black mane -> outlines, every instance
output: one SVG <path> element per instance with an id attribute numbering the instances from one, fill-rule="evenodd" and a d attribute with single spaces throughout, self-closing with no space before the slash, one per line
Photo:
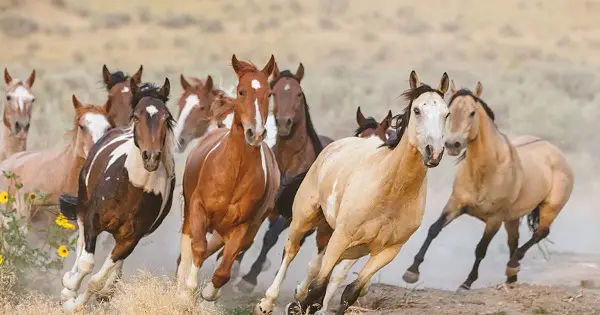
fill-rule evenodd
<path id="1" fill-rule="evenodd" d="M 122 71 L 121 72 L 120 70 L 113 73 L 111 73 L 109 82 L 105 82 L 106 88 L 108 90 L 109 90 L 117 84 L 124 82 L 130 78 L 130 76 L 129 76 Z"/>
<path id="2" fill-rule="evenodd" d="M 434 89 L 428 85 L 422 83 L 419 87 L 407 90 L 401 94 L 409 103 L 407 107 L 399 114 L 392 117 L 392 122 L 391 126 L 395 131 L 395 135 L 391 137 L 382 145 L 392 149 L 396 147 L 400 142 L 405 131 L 408 125 L 411 113 L 413 101 L 421 95 L 428 92 L 434 92 L 438 94 L 443 98 L 443 94 L 441 91 Z"/>
<path id="3" fill-rule="evenodd" d="M 480 103 L 488 116 L 492 121 L 495 121 L 495 115 L 491 108 L 481 99 L 474 95 L 470 90 L 463 88 L 458 91 L 452 95 L 450 102 L 448 103 L 448 107 L 450 107 L 455 99 L 456 98 L 460 96 L 469 96 L 473 98 L 476 102 Z"/>
<path id="4" fill-rule="evenodd" d="M 172 129 L 176 122 L 171 113 L 169 109 L 166 105 L 169 99 L 169 96 L 163 96 L 160 91 L 162 87 L 158 87 L 152 83 L 143 83 L 137 88 L 132 96 L 132 110 L 136 107 L 142 98 L 147 97 L 154 98 L 158 99 L 162 101 L 165 109 L 169 115 L 169 119 L 167 120 L 169 128 Z M 132 113 L 133 116 L 133 110 Z"/>
<path id="5" fill-rule="evenodd" d="M 354 136 L 358 136 L 363 132 L 368 129 L 376 129 L 379 125 L 377 121 L 372 117 L 367 117 L 365 118 L 365 122 L 363 125 L 359 125 L 358 128 L 356 128 L 354 132 Z"/>
<path id="6" fill-rule="evenodd" d="M 302 95 L 304 102 L 304 106 L 307 132 L 310 138 L 316 155 L 318 156 L 323 149 L 324 148 L 314 127 L 310 114 L 309 106 L 307 102 L 306 97 L 302 90 Z M 292 78 L 296 80 L 295 76 L 290 70 L 285 70 L 280 72 L 276 79 L 272 80 L 270 83 L 270 87 L 273 88 L 278 81 L 282 78 Z"/>

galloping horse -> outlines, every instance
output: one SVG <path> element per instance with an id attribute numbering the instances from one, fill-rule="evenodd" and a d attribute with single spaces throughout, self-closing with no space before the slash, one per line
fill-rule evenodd
<path id="1" fill-rule="evenodd" d="M 35 80 L 36 74 L 34 69 L 25 83 L 17 79 L 13 79 L 6 68 L 4 70 L 4 79 L 6 84 L 5 95 L 5 101 L 3 109 L 2 147 L 0 150 L 0 162 L 15 153 L 26 150 L 26 145 L 31 118 L 32 108 L 35 98 L 32 93 L 31 88 Z"/>
<path id="2" fill-rule="evenodd" d="M 61 212 L 68 218 L 77 220 L 79 235 L 77 242 L 76 259 L 72 269 L 64 274 L 62 296 L 64 311 L 71 312 L 81 309 L 86 301 L 94 294 L 108 294 L 114 281 L 120 276 L 123 262 L 132 252 L 142 237 L 151 234 L 161 223 L 170 211 L 175 183 L 173 149 L 175 144 L 172 129 L 175 122 L 166 106 L 170 88 L 168 78 L 160 89 L 149 83 L 139 86 L 131 79 L 130 85 L 133 97 L 131 103 L 133 109 L 129 127 L 111 129 L 92 148 L 79 175 L 79 188 L 75 206 L 66 202 L 61 202 Z M 90 280 L 84 293 L 76 296 L 84 277 L 93 271 L 95 261 L 96 239 L 103 230 L 114 236 L 116 244 L 99 271 Z M 73 196 L 61 196 L 62 200 L 73 199 Z"/>
<path id="3" fill-rule="evenodd" d="M 220 263 L 214 273 L 212 280 L 202 291 L 202 297 L 206 300 L 213 301 L 219 297 L 220 288 L 229 281 L 233 264 L 238 254 L 249 247 L 263 221 L 273 208 L 275 195 L 279 187 L 280 173 L 273 153 L 263 140 L 266 134 L 265 126 L 268 113 L 270 88 L 268 84 L 268 77 L 272 73 L 275 61 L 273 55 L 262 71 L 249 63 L 240 61 L 233 55 L 232 64 L 238 78 L 237 97 L 235 104 L 233 122 L 230 129 L 224 128 L 215 129 L 203 137 L 188 157 L 183 178 L 184 210 L 184 218 L 181 240 L 181 254 L 178 260 L 177 278 L 181 289 L 184 281 L 189 291 L 194 292 L 197 286 L 198 272 L 204 261 L 224 245 Z M 213 231 L 213 236 L 207 245 L 206 233 Z"/>
<path id="4" fill-rule="evenodd" d="M 403 277 L 406 282 L 413 283 L 419 279 L 419 268 L 432 241 L 444 227 L 462 214 L 468 214 L 481 220 L 486 224 L 484 234 L 475 250 L 475 262 L 471 271 L 459 290 L 468 290 L 478 277 L 479 266 L 485 255 L 490 242 L 503 223 L 507 233 L 510 259 L 506 269 L 507 283 L 516 283 L 521 261 L 528 249 L 548 235 L 550 226 L 568 200 L 573 188 L 573 172 L 560 150 L 548 142 L 533 136 L 525 136 L 509 139 L 499 131 L 494 121 L 495 117 L 493 111 L 481 98 L 482 86 L 478 82 L 474 93 L 466 89 L 456 90 L 452 81 L 451 88 L 452 96 L 449 107 L 450 113 L 446 146 L 449 155 L 456 156 L 464 149 L 454 181 L 452 193 L 439 218 L 429 229 L 426 240 Z M 528 215 L 529 226 L 533 232 L 531 239 L 522 246 L 518 247 L 520 217 Z"/>
<path id="5" fill-rule="evenodd" d="M 296 288 L 296 299 L 301 301 L 292 303 L 286 309 L 287 314 L 325 314 L 328 300 L 323 301 L 328 292 L 336 291 L 328 282 L 333 269 L 338 262 L 346 259 L 355 260 L 370 253 L 370 258 L 355 280 L 345 288 L 337 314 L 343 314 L 347 308 L 355 302 L 374 274 L 393 259 L 407 240 L 420 227 L 425 205 L 427 168 L 438 166 L 443 154 L 443 129 L 449 111 L 443 97 L 450 83 L 445 72 L 437 90 L 421 83 L 413 70 L 410 76 L 410 89 L 403 93 L 409 103 L 404 112 L 396 117 L 397 136 L 390 139 L 383 144 L 379 138 L 345 138 L 334 142 L 325 148 L 311 167 L 301 185 L 293 204 L 293 218 L 281 266 L 272 285 L 254 309 L 254 314 L 271 314 L 288 266 L 298 253 L 301 238 L 309 231 L 317 228 L 317 256 L 310 262 L 306 279 Z"/>
<path id="6" fill-rule="evenodd" d="M 372 117 L 366 117 L 363 115 L 359 106 L 357 109 L 356 119 L 358 126 L 353 135 L 362 138 L 368 138 L 374 136 L 380 139 L 385 142 L 388 138 L 388 134 L 392 134 L 393 130 L 389 130 L 392 118 L 392 113 L 390 109 L 385 118 L 379 123 Z"/>
<path id="7" fill-rule="evenodd" d="M 112 73 L 108 70 L 107 66 L 103 65 L 102 71 L 103 81 L 108 92 L 108 96 L 112 101 L 112 105 L 110 109 L 109 116 L 115 123 L 116 127 L 120 127 L 128 125 L 131 114 L 131 100 L 132 96 L 131 85 L 131 78 L 135 84 L 139 85 L 142 80 L 143 66 L 141 65 L 135 74 L 130 77 L 120 70 Z"/>
<path id="8" fill-rule="evenodd" d="M 295 74 L 288 70 L 280 72 L 276 63 L 273 73 L 273 77 L 270 83 L 272 91 L 273 108 L 277 127 L 277 137 L 273 149 L 282 177 L 282 184 L 276 198 L 275 211 L 269 218 L 269 227 L 264 236 L 261 251 L 247 274 L 242 277 L 243 282 L 239 282 L 239 288 L 245 292 L 251 292 L 256 285 L 259 273 L 264 269 L 268 252 L 277 242 L 279 235 L 290 226 L 292 204 L 301 179 L 325 146 L 333 141 L 329 138 L 318 135 L 313 125 L 305 95 L 300 84 L 304 74 L 304 66 L 300 63 Z"/>
<path id="9" fill-rule="evenodd" d="M 103 106 L 98 106 L 83 104 L 73 95 L 72 99 L 74 110 L 73 125 L 71 142 L 61 151 L 52 150 L 26 151 L 17 153 L 9 157 L 0 164 L 0 171 L 11 171 L 20 177 L 19 181 L 24 186 L 17 192 L 13 191 L 15 187 L 9 187 L 10 181 L 4 178 L 1 180 L 3 189 L 16 196 L 17 210 L 21 217 L 27 220 L 33 215 L 23 202 L 22 194 L 28 194 L 38 189 L 48 196 L 46 200 L 34 200 L 33 206 L 42 206 L 59 205 L 58 196 L 64 193 L 76 195 L 78 187 L 78 176 L 90 149 L 114 124 L 108 116 L 111 106 L 111 99 Z M 37 213 L 33 218 L 40 222 L 48 222 L 49 216 L 44 216 L 44 211 Z"/>

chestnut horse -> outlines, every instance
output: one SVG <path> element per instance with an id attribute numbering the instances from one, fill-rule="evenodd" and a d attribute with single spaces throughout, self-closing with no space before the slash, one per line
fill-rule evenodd
<path id="1" fill-rule="evenodd" d="M 13 191 L 15 187 L 9 187 L 10 181 L 4 178 L 1 180 L 3 188 L 16 196 L 17 204 L 17 210 L 20 216 L 26 220 L 35 219 L 41 223 L 48 222 L 51 216 L 45 216 L 43 210 L 32 217 L 31 209 L 23 203 L 22 193 L 26 195 L 38 189 L 49 197 L 44 200 L 36 200 L 32 205 L 36 207 L 43 206 L 59 205 L 58 196 L 64 193 L 77 194 L 79 173 L 92 146 L 96 142 L 103 136 L 106 131 L 114 126 L 107 114 L 111 107 L 111 99 L 103 106 L 98 106 L 83 104 L 73 95 L 72 100 L 74 111 L 72 135 L 71 142 L 62 150 L 58 151 L 50 149 L 44 150 L 19 152 L 9 157 L 0 164 L 0 171 L 11 171 L 20 177 L 20 181 L 24 186 L 17 192 Z"/>
<path id="2" fill-rule="evenodd" d="M 128 128 L 113 128 L 94 145 L 79 175 L 79 188 L 77 197 L 66 195 L 61 196 L 61 212 L 68 218 L 77 220 L 79 235 L 77 242 L 76 260 L 71 270 L 64 274 L 62 296 L 64 311 L 71 312 L 81 309 L 86 301 L 95 294 L 107 294 L 121 272 L 123 262 L 133 251 L 141 238 L 150 234 L 158 227 L 170 211 L 175 183 L 173 149 L 175 144 L 172 129 L 175 122 L 166 105 L 170 88 L 168 78 L 160 88 L 148 83 L 138 86 L 131 78 L 132 106 L 133 110 Z M 98 272 L 90 280 L 84 293 L 77 296 L 83 278 L 94 270 L 97 236 L 104 231 L 109 232 L 115 238 L 115 246 Z"/>
<path id="3" fill-rule="evenodd" d="M 131 113 L 131 100 L 132 96 L 131 87 L 131 80 L 132 78 L 134 83 L 139 85 L 142 80 L 143 66 L 141 65 L 135 74 L 131 77 L 127 75 L 122 71 L 118 71 L 111 73 L 108 69 L 106 65 L 103 65 L 102 72 L 103 81 L 105 85 L 109 97 L 112 101 L 112 105 L 110 109 L 109 116 L 115 123 L 118 128 L 129 124 Z"/>
<path id="4" fill-rule="evenodd" d="M 395 258 L 403 245 L 419 227 L 424 213 L 427 186 L 426 181 L 427 168 L 438 166 L 444 150 L 443 131 L 449 111 L 443 97 L 449 85 L 448 76 L 444 73 L 437 90 L 420 83 L 414 70 L 410 76 L 410 89 L 403 94 L 409 102 L 408 107 L 397 118 L 397 136 L 381 144 L 381 139 L 350 137 L 335 141 L 324 149 L 310 168 L 299 189 L 293 205 L 293 217 L 282 263 L 272 285 L 254 309 L 254 314 L 270 314 L 289 265 L 299 251 L 300 241 L 306 232 L 316 228 L 318 253 L 308 266 L 307 277 L 296 289 L 296 299 L 300 301 L 292 303 L 285 309 L 288 314 L 324 314 L 327 310 L 327 291 L 333 292 L 336 288 L 328 284 L 332 272 L 337 263 L 347 259 L 354 260 L 369 254 L 369 260 L 359 273 L 358 278 L 345 288 L 336 314 L 340 315 L 364 293 L 372 276 Z"/>
<path id="5" fill-rule="evenodd" d="M 478 82 L 474 93 L 466 89 L 456 90 L 452 81 L 451 87 L 452 97 L 449 105 L 450 113 L 446 146 L 449 155 L 455 156 L 466 150 L 459 159 L 460 163 L 454 181 L 452 193 L 439 218 L 429 229 L 426 240 L 403 277 L 406 282 L 413 283 L 419 279 L 419 268 L 432 241 L 438 235 L 442 228 L 464 213 L 482 220 L 486 225 L 483 235 L 475 250 L 475 261 L 471 271 L 459 290 L 468 290 L 478 277 L 479 266 L 486 254 L 488 245 L 503 223 L 508 236 L 509 259 L 506 270 L 507 284 L 516 282 L 521 260 L 529 248 L 543 239 L 549 234 L 550 226 L 569 199 L 574 184 L 573 172 L 562 152 L 556 147 L 548 142 L 533 136 L 522 136 L 510 139 L 499 131 L 494 121 L 495 117 L 493 111 L 481 98 L 482 86 Z M 520 219 L 527 214 L 530 228 L 533 232 L 531 239 L 522 246 L 518 247 Z"/>
<path id="6" fill-rule="evenodd" d="M 280 173 L 273 153 L 263 140 L 266 134 L 266 120 L 268 113 L 270 88 L 267 80 L 273 70 L 274 64 L 273 55 L 262 71 L 249 63 L 240 61 L 233 55 L 232 64 L 238 78 L 237 97 L 235 104 L 233 122 L 230 129 L 224 128 L 215 129 L 203 137 L 188 157 L 183 178 L 184 212 L 181 241 L 181 254 L 178 260 L 177 279 L 181 289 L 185 290 L 183 282 L 192 294 L 197 286 L 198 272 L 204 261 L 223 246 L 222 259 L 214 273 L 212 280 L 202 291 L 202 296 L 205 300 L 214 301 L 219 297 L 221 287 L 230 281 L 232 266 L 238 254 L 249 247 L 262 223 L 274 206 L 275 194 L 279 187 Z M 213 232 L 212 238 L 207 245 L 206 232 Z"/>
<path id="7" fill-rule="evenodd" d="M 271 248 L 277 243 L 279 235 L 290 226 L 292 204 L 297 190 L 304 175 L 325 146 L 333 141 L 329 138 L 318 135 L 313 125 L 307 100 L 301 86 L 301 82 L 304 76 L 304 66 L 300 63 L 295 73 L 285 70 L 280 72 L 276 62 L 273 73 L 273 77 L 270 82 L 274 113 L 277 126 L 277 137 L 273 149 L 281 175 L 281 184 L 275 203 L 275 211 L 269 218 L 269 226 L 264 236 L 261 251 L 247 274 L 243 276 L 238 286 L 240 290 L 247 293 L 251 292 L 256 285 L 258 276 L 262 270 L 268 268 L 267 261 L 267 255 Z M 241 261 L 243 253 L 237 259 Z"/>
<path id="8" fill-rule="evenodd" d="M 24 82 L 17 79 L 13 79 L 6 68 L 4 70 L 4 79 L 6 84 L 5 95 L 5 99 L 3 111 L 2 147 L 0 150 L 0 162 L 15 153 L 26 150 L 26 143 L 31 120 L 32 108 L 35 98 L 32 93 L 31 88 L 35 80 L 36 74 L 34 69 L 28 79 Z"/>
<path id="9" fill-rule="evenodd" d="M 389 129 L 391 124 L 392 117 L 392 113 L 389 109 L 387 116 L 379 123 L 372 117 L 366 117 L 363 115 L 359 106 L 356 113 L 356 119 L 358 126 L 354 133 L 354 136 L 365 138 L 368 138 L 374 136 L 380 138 L 384 143 L 388 138 L 388 134 L 394 133 Z"/>

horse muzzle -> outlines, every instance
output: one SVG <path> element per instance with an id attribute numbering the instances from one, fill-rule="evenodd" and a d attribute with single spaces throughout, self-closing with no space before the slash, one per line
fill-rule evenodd
<path id="1" fill-rule="evenodd" d="M 432 168 L 438 166 L 442 159 L 444 152 L 444 147 L 441 147 L 441 149 L 434 149 L 432 145 L 427 145 L 425 148 L 425 153 L 423 156 L 423 161 L 425 166 L 429 168 Z"/>

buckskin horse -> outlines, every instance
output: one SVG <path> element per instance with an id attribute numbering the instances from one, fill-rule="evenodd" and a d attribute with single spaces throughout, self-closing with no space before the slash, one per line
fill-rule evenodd
<path id="1" fill-rule="evenodd" d="M 327 305 L 324 299 L 327 291 L 336 289 L 327 285 L 333 269 L 340 260 L 354 260 L 369 254 L 370 258 L 359 274 L 358 278 L 345 288 L 337 314 L 343 314 L 347 308 L 355 302 L 374 274 L 396 257 L 403 245 L 420 225 L 425 208 L 427 168 L 436 167 L 442 158 L 444 149 L 443 130 L 448 114 L 448 109 L 443 97 L 448 87 L 449 77 L 444 73 L 437 89 L 421 84 L 414 70 L 410 76 L 410 89 L 403 93 L 409 104 L 396 119 L 397 136 L 382 144 L 380 139 L 351 137 L 335 141 L 324 149 L 310 168 L 298 192 L 293 205 L 293 217 L 282 263 L 272 285 L 254 309 L 254 314 L 270 314 L 289 265 L 298 252 L 300 241 L 306 232 L 316 228 L 318 253 L 309 265 L 306 278 L 296 290 L 296 301 L 286 307 L 287 314 L 325 313 Z"/>
<path id="2" fill-rule="evenodd" d="M 269 97 L 271 90 L 268 84 L 268 78 L 272 72 L 275 63 L 273 55 L 261 71 L 248 62 L 240 61 L 233 54 L 232 61 L 233 68 L 238 78 L 237 94 L 231 128 L 217 128 L 203 137 L 188 157 L 183 177 L 184 217 L 181 239 L 181 252 L 178 262 L 177 277 L 180 290 L 186 295 L 194 292 L 198 284 L 198 272 L 206 258 L 224 247 L 212 279 L 203 289 L 201 295 L 205 300 L 214 301 L 219 297 L 221 287 L 230 281 L 232 266 L 237 256 L 251 245 L 256 234 L 265 218 L 273 210 L 275 195 L 279 187 L 280 173 L 273 153 L 263 140 L 267 132 L 265 127 L 269 108 Z M 209 243 L 206 238 L 207 232 L 213 232 Z"/>
<path id="3" fill-rule="evenodd" d="M 133 97 L 131 102 L 132 110 L 129 127 L 111 129 L 92 148 L 80 173 L 78 195 L 75 201 L 73 196 L 61 196 L 61 212 L 68 218 L 77 220 L 79 235 L 77 242 L 76 259 L 72 269 L 64 274 L 63 281 L 64 288 L 61 293 L 64 310 L 68 312 L 78 311 L 91 296 L 109 294 L 112 285 L 121 273 L 123 262 L 133 251 L 141 238 L 150 234 L 158 227 L 170 211 L 175 183 L 173 151 L 175 144 L 172 128 L 175 122 L 166 105 L 169 95 L 170 85 L 167 78 L 161 88 L 148 83 L 138 86 L 131 78 L 130 83 Z M 83 278 L 92 272 L 95 264 L 95 255 L 97 236 L 104 231 L 108 232 L 115 238 L 115 245 L 99 271 L 92 276 L 84 293 L 77 295 Z"/>
<path id="4" fill-rule="evenodd" d="M 486 225 L 483 235 L 475 250 L 475 262 L 465 282 L 459 287 L 459 291 L 468 290 L 478 277 L 479 265 L 485 256 L 490 242 L 503 223 L 508 236 L 509 260 L 506 269 L 507 283 L 516 283 L 521 261 L 528 249 L 548 235 L 550 226 L 567 202 L 573 189 L 573 172 L 562 152 L 556 147 L 548 142 L 533 136 L 522 136 L 510 139 L 500 132 L 495 123 L 495 116 L 491 108 L 481 99 L 482 85 L 478 83 L 473 93 L 467 89 L 456 90 L 453 81 L 451 87 L 450 114 L 447 138 L 445 145 L 449 155 L 456 156 L 463 152 L 458 159 L 460 163 L 454 180 L 452 193 L 437 221 L 431 225 L 424 243 L 414 259 L 414 263 L 408 268 L 403 277 L 406 282 L 413 283 L 419 279 L 419 268 L 432 241 L 444 227 L 461 215 L 468 214 L 483 221 Z M 520 218 L 527 215 L 530 228 L 533 232 L 531 239 L 518 248 Z"/>

